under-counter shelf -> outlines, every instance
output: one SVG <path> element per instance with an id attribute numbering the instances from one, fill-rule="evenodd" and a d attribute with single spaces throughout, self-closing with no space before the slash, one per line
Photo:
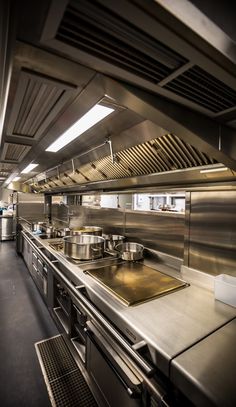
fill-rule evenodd
<path id="1" fill-rule="evenodd" d="M 67 316 L 69 317 L 69 312 L 65 306 L 62 302 L 57 296 L 56 299 L 56 300 L 59 306 L 63 311 L 66 315 Z"/>
<path id="2" fill-rule="evenodd" d="M 80 357 L 83 362 L 84 364 L 85 362 L 85 353 L 86 349 L 85 344 L 81 343 L 81 341 L 79 337 L 73 337 L 75 338 L 71 338 L 71 342 L 75 348 Z"/>
<path id="3" fill-rule="evenodd" d="M 53 308 L 53 310 L 59 321 L 63 327 L 66 333 L 69 334 L 69 323 L 65 314 L 61 307 L 55 307 L 57 308 Z"/>

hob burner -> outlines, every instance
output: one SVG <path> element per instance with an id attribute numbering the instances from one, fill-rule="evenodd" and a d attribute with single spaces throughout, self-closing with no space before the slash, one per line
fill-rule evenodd
<path id="1" fill-rule="evenodd" d="M 49 243 L 49 247 L 50 247 L 55 250 L 59 252 L 62 252 L 63 250 L 63 241 L 59 240 L 57 241 L 56 241 Z"/>

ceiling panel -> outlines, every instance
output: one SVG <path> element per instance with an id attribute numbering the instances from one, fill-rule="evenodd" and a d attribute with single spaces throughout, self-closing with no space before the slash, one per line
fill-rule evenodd
<path id="1" fill-rule="evenodd" d="M 3 171 L 9 173 L 15 168 L 17 164 L 9 163 L 4 163 L 0 162 L 0 171 Z"/>
<path id="2" fill-rule="evenodd" d="M 115 14 L 110 12 L 99 3 L 80 0 L 79 2 L 71 1 L 67 7 L 58 28 L 56 39 L 63 43 L 97 56 L 108 62 L 116 64 L 154 83 L 158 82 L 185 63 L 186 59 L 160 42 L 145 34 L 140 32 L 135 26 L 129 25 Z"/>
<path id="3" fill-rule="evenodd" d="M 40 138 L 45 130 L 52 122 L 63 108 L 71 96 L 71 91 L 76 87 L 70 85 L 32 71 L 21 69 L 19 77 L 8 126 L 7 129 L 7 136 L 11 135 L 36 139 Z"/>
<path id="4" fill-rule="evenodd" d="M 4 163 L 0 162 L 0 177 L 4 177 L 7 178 L 14 170 L 16 168 L 17 164 Z"/>
<path id="5" fill-rule="evenodd" d="M 27 154 L 31 147 L 29 146 L 12 143 L 5 143 L 3 149 L 2 155 L 1 156 L 1 160 L 16 162 L 17 163 L 21 161 L 26 154 Z"/>
<path id="6" fill-rule="evenodd" d="M 214 75 L 218 68 L 206 70 L 200 67 L 202 59 L 206 57 L 204 53 L 200 54 L 201 58 L 196 59 L 196 48 L 187 53 L 185 47 L 176 49 L 176 41 L 170 42 L 174 33 L 172 32 L 165 36 L 165 41 L 169 43 L 169 46 L 160 39 L 164 31 L 159 20 L 160 16 L 155 20 L 150 19 L 150 25 L 146 27 L 147 31 L 140 29 L 137 22 L 127 18 L 133 7 L 133 14 L 137 13 L 140 20 L 142 13 L 127 1 L 127 15 L 120 7 L 106 1 L 70 0 L 61 3 L 60 13 L 55 14 L 52 8 L 57 6 L 52 3 L 51 11 L 48 15 L 41 38 L 42 43 L 69 56 L 81 62 L 88 61 L 92 64 L 97 64 L 102 67 L 104 63 L 108 66 L 117 67 L 113 72 L 116 76 L 118 69 L 130 74 L 126 78 L 133 79 L 138 83 L 181 103 L 192 106 L 196 110 L 201 111 L 210 116 L 214 115 L 236 106 L 236 91 Z M 158 12 L 158 5 L 153 5 L 153 11 Z M 153 34 L 153 24 L 156 28 Z M 142 2 L 150 4 L 155 2 Z M 143 21 L 147 21 L 146 15 Z M 142 7 L 148 6 L 143 4 Z"/>

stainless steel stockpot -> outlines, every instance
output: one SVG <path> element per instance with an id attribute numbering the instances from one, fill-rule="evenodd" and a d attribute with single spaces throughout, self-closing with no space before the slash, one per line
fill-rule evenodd
<path id="1" fill-rule="evenodd" d="M 33 222 L 31 225 L 31 230 L 34 232 L 41 232 L 39 233 L 43 232 L 43 228 L 46 227 L 47 223 L 45 222 Z"/>
<path id="2" fill-rule="evenodd" d="M 83 227 L 76 229 L 75 229 L 71 231 L 71 235 L 75 236 L 80 235 L 86 234 L 87 235 L 91 235 L 102 236 L 102 228 L 97 226 L 83 226 Z"/>
<path id="3" fill-rule="evenodd" d="M 43 227 L 43 233 L 49 238 L 53 238 L 57 237 L 57 232 L 56 228 L 50 225 L 48 226 Z"/>
<path id="4" fill-rule="evenodd" d="M 125 237 L 121 235 L 105 234 L 106 235 L 101 235 L 104 237 L 106 246 L 106 249 L 110 250 L 114 250 L 118 244 L 123 243 L 125 239 Z"/>
<path id="5" fill-rule="evenodd" d="M 139 260 L 143 258 L 143 254 L 144 246 L 140 244 L 133 242 L 127 242 L 125 243 L 117 244 L 116 249 L 120 254 L 122 259 L 125 260 L 130 261 L 134 261 Z"/>
<path id="6" fill-rule="evenodd" d="M 69 257 L 79 260 L 91 260 L 99 258 L 103 256 L 104 251 L 105 239 L 99 236 L 89 235 L 80 235 L 78 236 L 72 236 L 64 237 L 63 242 L 64 240 L 64 254 Z"/>
<path id="7" fill-rule="evenodd" d="M 72 234 L 70 228 L 61 228 L 63 229 L 58 229 L 58 236 L 61 237 L 70 236 Z"/>

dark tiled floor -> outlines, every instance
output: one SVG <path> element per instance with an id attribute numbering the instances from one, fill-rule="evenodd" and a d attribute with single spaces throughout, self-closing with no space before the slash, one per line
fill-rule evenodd
<path id="1" fill-rule="evenodd" d="M 50 406 L 48 395 L 34 347 L 35 342 L 57 335 L 58 331 L 28 271 L 22 258 L 18 256 L 15 250 L 15 242 L 0 242 L 0 405 L 4 407 L 12 406 L 37 407 L 45 407 Z"/>

